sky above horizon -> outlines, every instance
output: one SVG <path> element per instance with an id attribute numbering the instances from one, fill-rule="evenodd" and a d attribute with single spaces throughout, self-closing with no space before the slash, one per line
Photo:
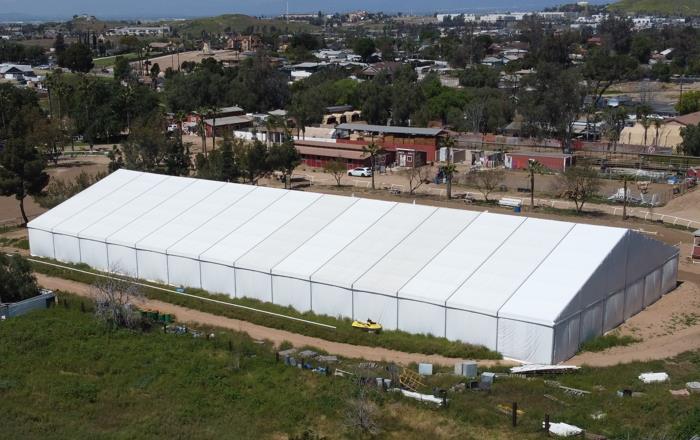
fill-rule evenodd
<path id="1" fill-rule="evenodd" d="M 53 17 L 58 18 L 69 17 L 75 14 L 88 14 L 106 18 L 113 17 L 133 18 L 140 17 L 187 17 L 217 15 L 227 13 L 240 13 L 252 15 L 277 15 L 285 12 L 287 0 L 202 0 L 196 3 L 189 0 L 55 0 L 0 0 L 0 14 L 20 14 L 41 17 Z M 361 9 L 391 12 L 452 12 L 504 10 L 534 10 L 565 3 L 568 0 L 433 0 L 429 2 L 422 0 L 355 0 L 351 2 L 334 0 L 289 0 L 289 12 L 296 12 L 340 12 Z M 589 3 L 609 3 L 603 0 L 593 0 Z"/>

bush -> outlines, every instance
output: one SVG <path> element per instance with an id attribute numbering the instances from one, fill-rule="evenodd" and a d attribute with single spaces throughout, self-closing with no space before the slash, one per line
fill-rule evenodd
<path id="1" fill-rule="evenodd" d="M 39 294 L 39 290 L 36 279 L 32 273 L 32 268 L 29 262 L 19 255 L 8 256 L 4 254 L 0 254 L 0 302 L 9 303 L 16 302 L 33 297 Z"/>
<path id="2" fill-rule="evenodd" d="M 634 343 L 641 342 L 641 339 L 626 335 L 625 336 L 621 336 L 616 333 L 609 333 L 611 334 L 602 335 L 588 341 L 582 345 L 580 351 L 599 352 L 615 346 L 626 346 Z"/>

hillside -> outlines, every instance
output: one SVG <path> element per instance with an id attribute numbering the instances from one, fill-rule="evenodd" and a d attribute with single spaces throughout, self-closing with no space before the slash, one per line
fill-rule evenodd
<path id="1" fill-rule="evenodd" d="M 287 22 L 277 19 L 262 19 L 240 14 L 228 14 L 218 16 L 201 18 L 190 20 L 173 22 L 172 25 L 178 29 L 180 33 L 194 36 L 198 36 L 204 31 L 215 34 L 231 32 L 246 33 L 250 32 L 263 34 L 272 33 L 284 33 L 300 31 L 312 31 L 317 28 L 306 23 L 294 22 Z"/>
<path id="2" fill-rule="evenodd" d="M 633 14 L 653 14 L 662 15 L 685 16 L 700 16 L 700 0 L 622 0 L 610 5 L 610 9 L 617 11 Z"/>

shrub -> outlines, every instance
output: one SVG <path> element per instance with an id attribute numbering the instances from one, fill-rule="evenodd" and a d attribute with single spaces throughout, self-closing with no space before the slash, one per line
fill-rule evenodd
<path id="1" fill-rule="evenodd" d="M 32 268 L 29 262 L 19 255 L 8 256 L 4 254 L 0 254 L 0 302 L 10 303 L 19 301 L 30 298 L 39 294 L 39 289 L 35 278 L 32 273 Z"/>
<path id="2" fill-rule="evenodd" d="M 615 346 L 626 346 L 634 343 L 641 342 L 641 339 L 626 335 L 621 336 L 616 333 L 612 333 L 599 336 L 586 342 L 582 345 L 580 351 L 599 352 Z"/>

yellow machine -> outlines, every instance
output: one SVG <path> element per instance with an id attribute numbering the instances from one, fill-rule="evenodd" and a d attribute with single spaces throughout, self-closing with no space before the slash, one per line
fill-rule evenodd
<path id="1" fill-rule="evenodd" d="M 354 328 L 369 332 L 376 333 L 380 332 L 382 329 L 382 325 L 369 319 L 366 321 L 353 321 L 352 326 Z"/>

